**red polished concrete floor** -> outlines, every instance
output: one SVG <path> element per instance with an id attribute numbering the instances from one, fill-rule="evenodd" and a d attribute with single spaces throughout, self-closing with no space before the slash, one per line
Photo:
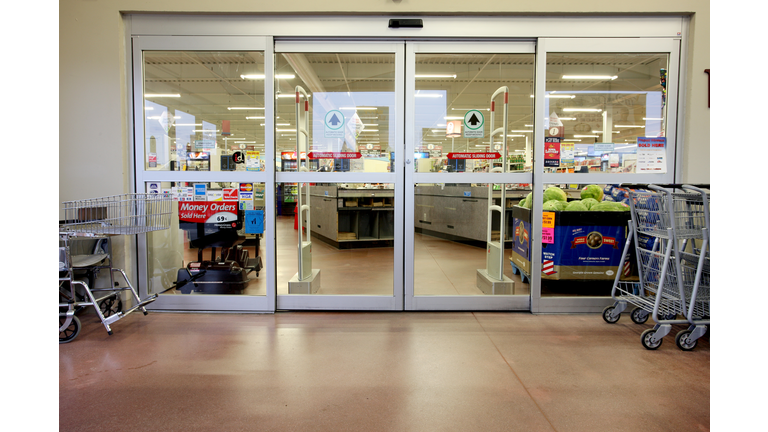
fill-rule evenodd
<path id="1" fill-rule="evenodd" d="M 59 346 L 59 426 L 61 431 L 542 431 L 697 431 L 710 430 L 710 347 L 707 335 L 693 352 L 683 352 L 674 345 L 674 329 L 657 351 L 647 351 L 640 345 L 640 333 L 650 326 L 633 324 L 625 315 L 616 325 L 605 324 L 599 315 L 534 315 L 527 313 L 382 313 L 284 312 L 271 315 L 235 314 L 133 314 L 113 324 L 114 335 L 110 337 L 93 316 L 83 316 L 83 330 L 73 342 Z"/>

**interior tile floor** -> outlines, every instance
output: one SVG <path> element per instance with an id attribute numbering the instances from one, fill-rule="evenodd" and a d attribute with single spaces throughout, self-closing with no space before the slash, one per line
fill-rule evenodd
<path id="1" fill-rule="evenodd" d="M 82 315 L 83 329 L 73 342 L 59 346 L 59 430 L 64 431 L 588 431 L 704 431 L 710 428 L 710 337 L 703 337 L 694 351 L 682 352 L 674 343 L 677 326 L 656 352 L 642 348 L 639 334 L 651 325 L 636 325 L 625 315 L 617 324 L 606 324 L 598 314 L 570 315 L 534 315 L 529 313 L 473 312 L 280 312 L 273 314 L 150 313 L 130 315 L 112 325 L 114 334 L 110 337 L 94 315 Z"/>

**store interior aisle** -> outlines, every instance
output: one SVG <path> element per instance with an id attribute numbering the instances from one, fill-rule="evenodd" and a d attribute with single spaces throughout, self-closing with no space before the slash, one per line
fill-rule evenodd
<path id="1" fill-rule="evenodd" d="M 627 319 L 610 326 L 597 315 L 533 315 L 528 313 L 456 312 L 447 313 L 281 312 L 274 314 L 180 314 L 168 313 L 132 314 L 114 325 L 111 337 L 93 316 L 83 316 L 83 328 L 76 341 L 59 346 L 59 428 L 63 431 L 143 430 L 164 431 L 251 431 L 458 431 L 709 431 L 710 413 L 710 347 L 707 335 L 692 352 L 683 352 L 669 339 L 655 352 L 643 349 L 639 334 L 646 328 Z"/>

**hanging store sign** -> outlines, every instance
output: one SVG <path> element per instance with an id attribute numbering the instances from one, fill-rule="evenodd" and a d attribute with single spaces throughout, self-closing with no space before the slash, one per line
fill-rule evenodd
<path id="1" fill-rule="evenodd" d="M 560 167 L 560 137 L 545 137 L 544 160 L 544 167 Z"/>
<path id="2" fill-rule="evenodd" d="M 179 222 L 209 223 L 236 222 L 237 218 L 238 202 L 205 202 L 179 202 L 178 206 Z"/>

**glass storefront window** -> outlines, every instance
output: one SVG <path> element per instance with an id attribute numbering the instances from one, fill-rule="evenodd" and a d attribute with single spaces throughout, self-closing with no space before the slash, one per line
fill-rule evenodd
<path id="1" fill-rule="evenodd" d="M 387 53 L 281 53 L 276 56 L 275 88 L 276 92 L 276 149 L 277 171 L 296 171 L 300 166 L 314 172 L 394 172 L 396 104 L 395 92 L 395 55 Z M 296 101 L 297 86 L 304 91 Z M 296 115 L 297 103 L 299 107 L 298 126 Z"/>
<path id="2" fill-rule="evenodd" d="M 534 76 L 534 54 L 431 54 L 421 53 L 416 55 L 414 124 L 416 172 L 489 172 L 495 168 L 503 168 L 503 172 L 530 172 L 532 167 L 533 144 Z M 505 146 L 503 128 L 505 124 L 507 128 Z M 493 112 L 491 98 L 497 91 L 501 91 L 493 100 Z"/>
<path id="3" fill-rule="evenodd" d="M 545 99 L 545 172 L 570 173 L 666 173 L 666 111 L 668 54 L 613 54 L 547 53 L 547 78 Z"/>
<path id="4" fill-rule="evenodd" d="M 264 56 L 261 52 L 145 51 L 143 55 L 144 71 L 144 137 L 145 171 L 263 171 L 266 159 L 264 155 Z M 242 154 L 242 162 L 236 162 L 235 152 Z"/>
<path id="5" fill-rule="evenodd" d="M 264 225 L 265 208 L 263 183 L 171 182 L 147 182 L 146 193 L 156 193 L 171 196 L 174 202 L 170 229 L 147 233 L 149 294 L 160 293 L 176 284 L 176 288 L 165 294 L 194 295 L 199 294 L 266 295 L 267 287 L 264 266 L 265 262 Z"/>

